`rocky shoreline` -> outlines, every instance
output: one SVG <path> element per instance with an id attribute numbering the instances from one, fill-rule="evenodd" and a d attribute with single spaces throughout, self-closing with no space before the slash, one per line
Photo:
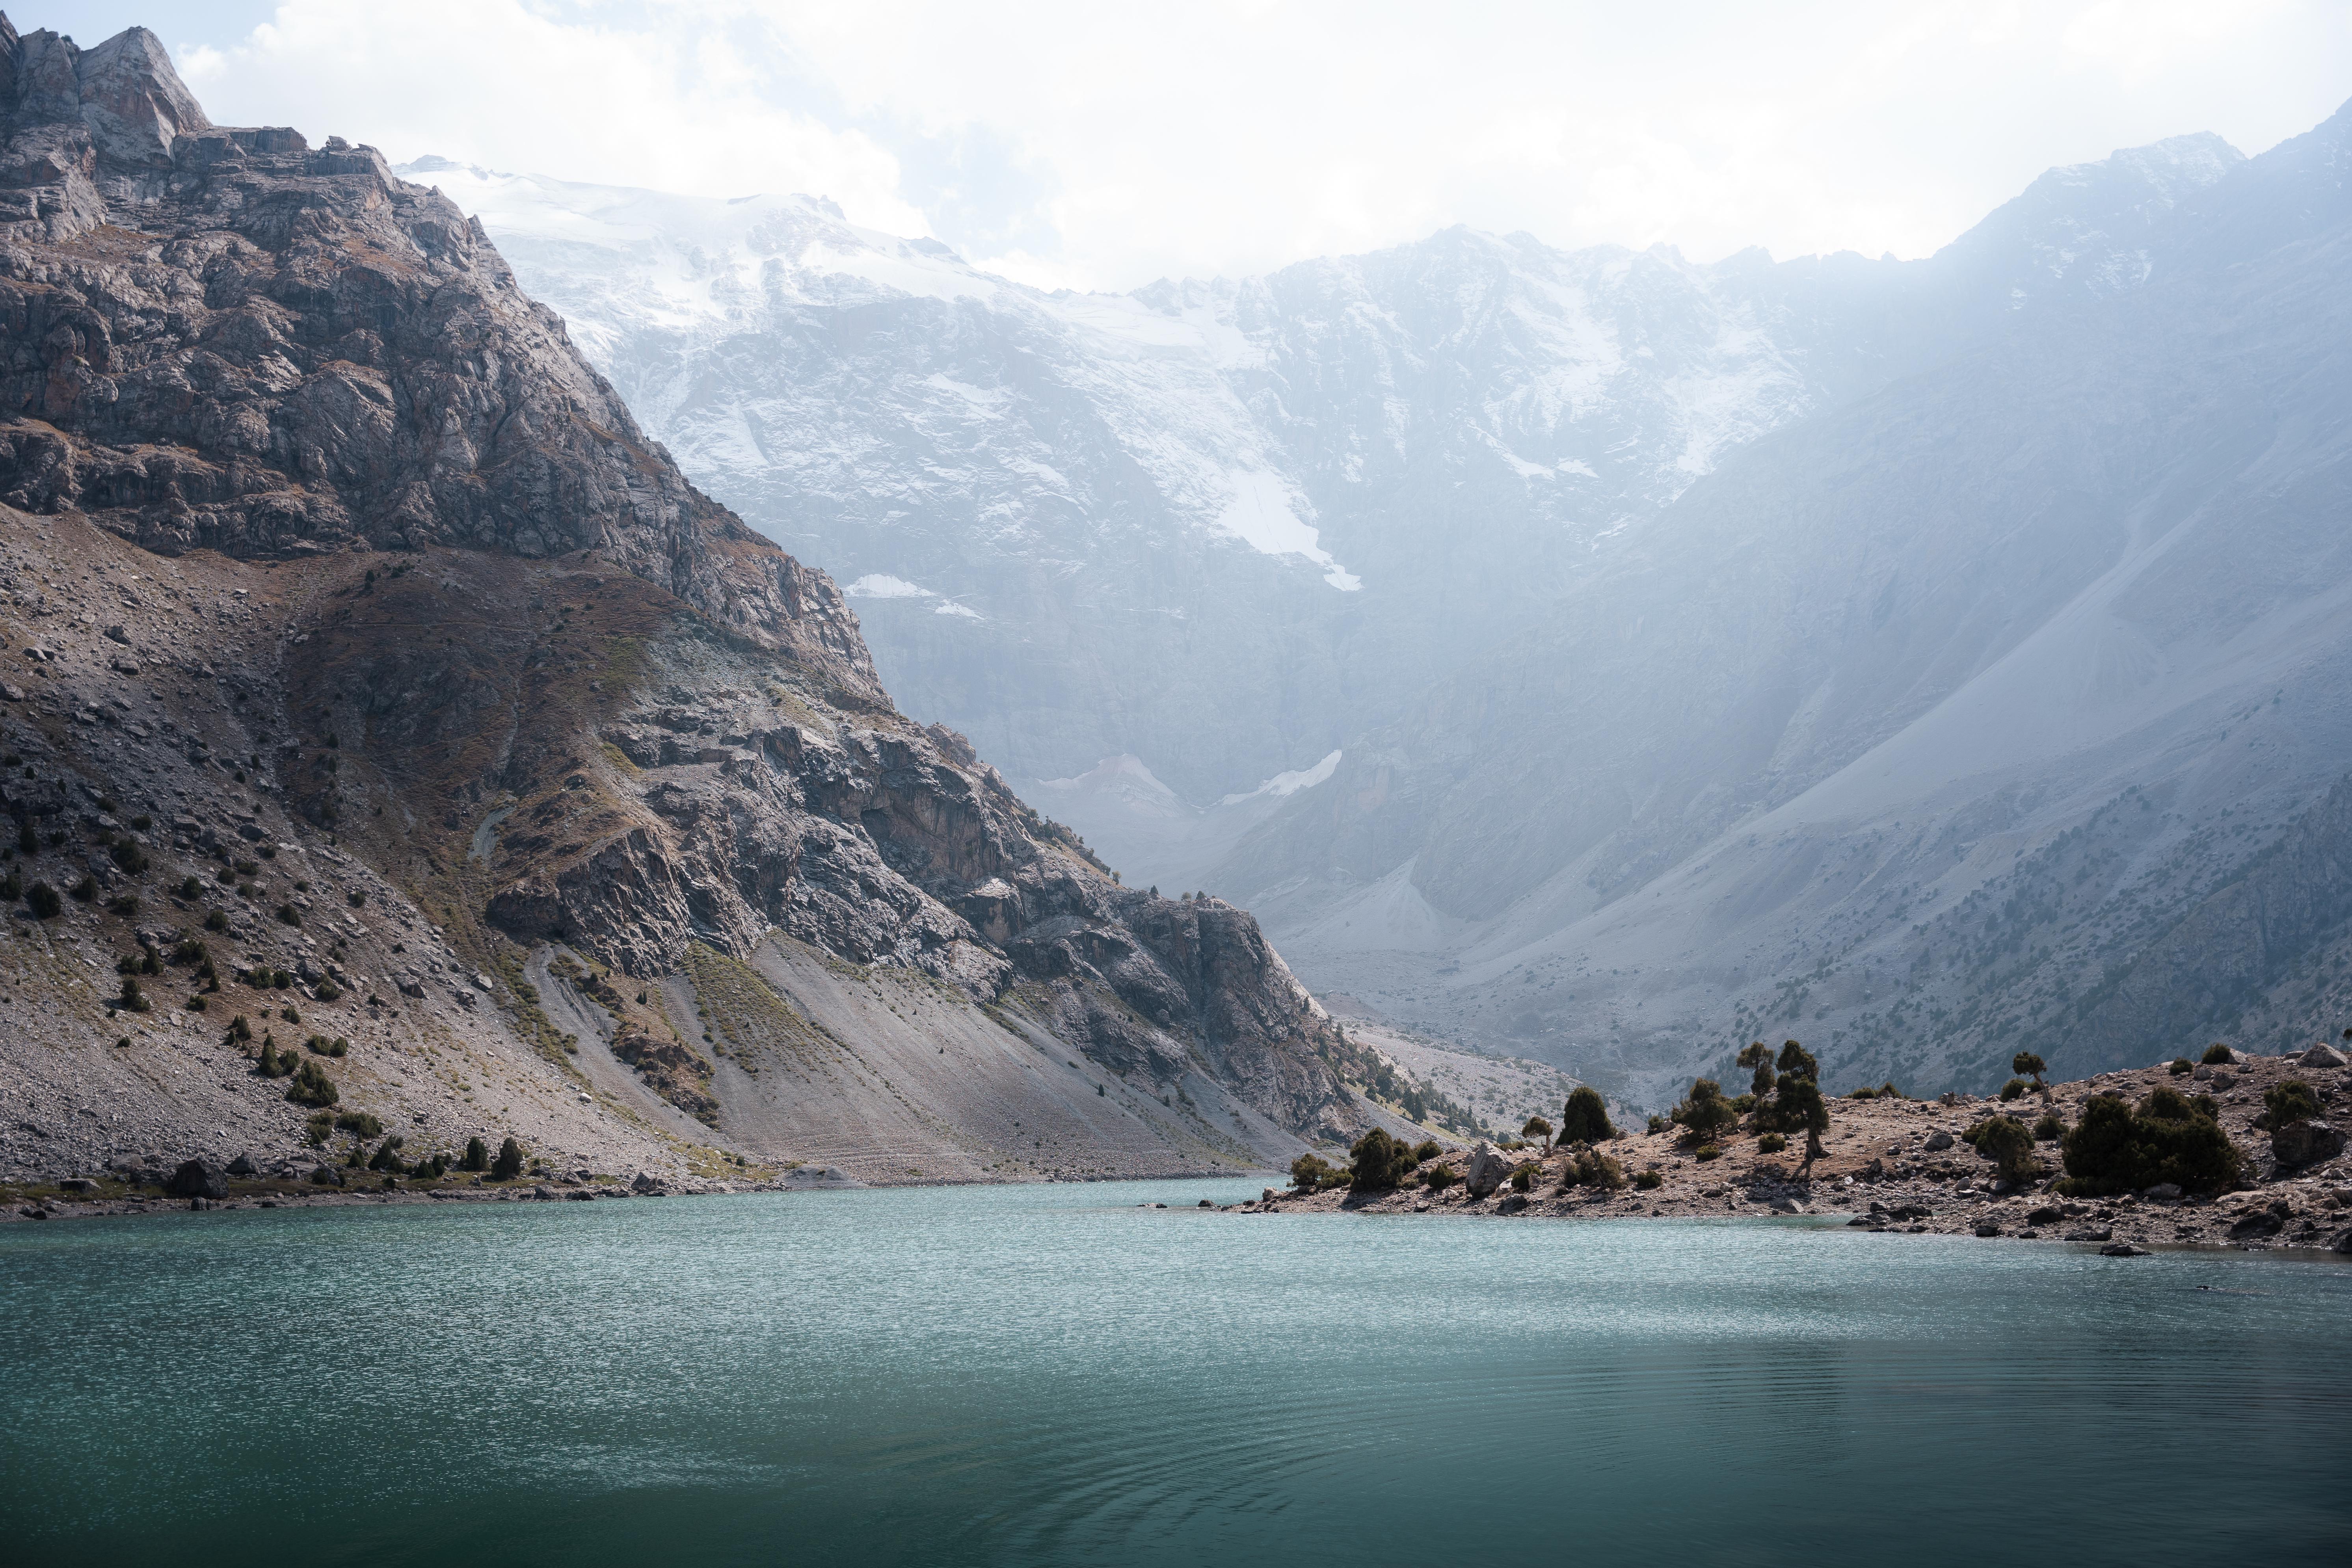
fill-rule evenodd
<path id="1" fill-rule="evenodd" d="M 1826 1215 L 1871 1231 L 2095 1245 L 2116 1256 L 2182 1247 L 2352 1254 L 2352 1163 L 2327 1121 L 2311 1121 L 2281 1136 L 2258 1126 L 2265 1092 L 2291 1079 L 2307 1084 L 2324 1110 L 2343 1106 L 2352 1078 L 2342 1053 L 2324 1045 L 2293 1057 L 2245 1056 L 2178 1073 L 2170 1063 L 2048 1086 L 2011 1104 L 1958 1093 L 1930 1100 L 1833 1099 L 1825 1152 L 1802 1171 L 1801 1133 L 1785 1152 L 1765 1152 L 1753 1131 L 1722 1135 L 1710 1160 L 1680 1127 L 1618 1137 L 1596 1147 L 1623 1167 L 1623 1187 L 1561 1184 L 1573 1161 L 1568 1151 L 1537 1147 L 1450 1150 L 1417 1165 L 1408 1184 L 1389 1191 L 1267 1189 L 1260 1201 L 1234 1206 L 1236 1213 L 1336 1213 L 1559 1219 Z M 2038 1143 L 2041 1175 L 2015 1184 L 1997 1181 L 1995 1163 L 1962 1139 L 1969 1128 L 2006 1109 L 2028 1121 L 2052 1111 L 2072 1127 L 2091 1098 L 2115 1094 L 2137 1104 L 2160 1087 L 2212 1096 L 2217 1119 L 2241 1157 L 2241 1178 L 2226 1192 L 2189 1194 L 2168 1184 L 2105 1196 L 2068 1197 L 2055 1190 L 2063 1173 L 2055 1142 Z M 2281 1161 L 2278 1144 L 2298 1153 L 2332 1151 L 2295 1164 Z M 1534 1168 L 1521 1191 L 1507 1178 L 1524 1166 Z"/>
<path id="2" fill-rule="evenodd" d="M 384 1175 L 319 1162 L 305 1169 L 285 1161 L 264 1172 L 241 1157 L 226 1169 L 199 1159 L 184 1162 L 169 1173 L 156 1168 L 116 1170 L 96 1178 L 68 1177 L 38 1187 L 7 1190 L 0 1223 L 175 1212 L 257 1208 L 348 1206 L 447 1202 L 585 1201 L 862 1188 L 864 1184 L 835 1167 L 804 1166 L 734 1180 L 637 1173 L 628 1180 L 583 1170 L 506 1180 L 459 1173 L 440 1178 Z"/>

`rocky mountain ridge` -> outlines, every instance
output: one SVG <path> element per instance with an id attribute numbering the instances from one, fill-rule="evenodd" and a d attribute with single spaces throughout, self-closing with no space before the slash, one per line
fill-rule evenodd
<path id="1" fill-rule="evenodd" d="M 1029 811 L 959 736 L 894 710 L 840 593 L 688 484 L 463 213 L 394 176 L 373 149 L 207 122 L 152 36 L 137 28 L 91 50 L 0 22 L 1 529 L 9 576 L 1 633 L 26 681 L 5 690 L 16 896 L 75 887 L 87 900 L 14 918 L 12 1000 L 37 1022 L 7 1047 L 24 1082 L 87 1104 L 137 1102 L 142 1126 L 236 1121 L 244 1137 L 286 1145 L 306 1124 L 272 1083 L 241 1075 L 244 1041 L 205 1048 L 225 1011 L 344 1042 L 322 1065 L 375 1113 L 433 1128 L 529 1103 L 547 1159 L 794 1160 L 825 1126 L 855 1121 L 868 1136 L 826 1158 L 872 1180 L 1234 1168 L 1390 1117 L 1346 1082 L 1356 1053 L 1239 909 L 1122 889 L 1071 836 Z M 155 987 L 194 991 L 157 1017 L 79 973 L 121 954 Z M 245 994 L 215 953 L 200 984 L 155 955 L 236 944 L 236 975 L 287 976 Z M 195 1110 L 176 1091 L 194 1051 L 215 1083 Z"/>
<path id="2" fill-rule="evenodd" d="M 2341 119 L 2254 158 L 2198 133 L 2049 172 L 1932 258 L 1684 259 L 1450 230 L 1416 244 L 1240 280 L 1166 282 L 1125 297 L 1043 295 L 982 274 L 935 243 L 859 232 L 805 197 L 718 205 L 445 167 L 425 173 L 499 234 L 690 468 L 809 555 L 842 565 L 895 686 L 1050 783 L 1027 787 L 1135 879 L 1217 889 L 1256 910 L 1309 982 L 1393 1020 L 1541 1057 L 1641 1099 L 1765 1028 L 1806 1033 L 1848 1080 L 1986 1086 L 2021 1035 L 2076 1073 L 2245 1029 L 2283 1047 L 2352 1000 L 2323 979 L 2340 913 L 2279 882 L 2281 836 L 2320 832 L 2344 756 L 2325 529 L 2339 461 L 2330 429 L 2343 163 Z M 2250 878 L 2295 907 L 2273 920 Z M 2202 973 L 2189 946 L 2232 957 Z"/>

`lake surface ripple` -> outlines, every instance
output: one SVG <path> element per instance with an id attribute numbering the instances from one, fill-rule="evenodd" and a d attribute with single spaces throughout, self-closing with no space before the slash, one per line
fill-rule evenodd
<path id="1" fill-rule="evenodd" d="M 1475 1221 L 1220 1215 L 1182 1205 L 1255 1195 L 1255 1184 L 1168 1183 L 782 1194 L 700 1200 L 227 1212 L 14 1226 L 0 1234 L 0 1536 L 13 1563 L 599 1563 L 1423 1564 L 1475 1552 L 1530 1560 L 1734 1563 L 2352 1563 L 2352 1266 L 2218 1254 L 2103 1259 L 2091 1248 L 1861 1233 L 1816 1223 Z"/>

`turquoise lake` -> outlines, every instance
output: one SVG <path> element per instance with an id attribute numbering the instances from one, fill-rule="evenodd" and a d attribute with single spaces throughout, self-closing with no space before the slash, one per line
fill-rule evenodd
<path id="1" fill-rule="evenodd" d="M 1549 1563 L 2352 1563 L 2352 1266 L 2227 1254 L 2102 1258 L 2090 1249 L 1855 1232 L 1815 1222 L 1529 1222 L 1214 1215 L 1179 1205 L 1255 1195 L 1255 1184 L 1172 1182 L 558 1204 L 224 1212 L 13 1226 L 0 1233 L 0 1534 L 9 1563 L 1425 1564 L 1475 1553 Z"/>

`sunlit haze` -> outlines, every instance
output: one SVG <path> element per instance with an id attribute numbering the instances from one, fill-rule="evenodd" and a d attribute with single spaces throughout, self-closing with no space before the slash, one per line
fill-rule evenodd
<path id="1" fill-rule="evenodd" d="M 2340 4 L 2144 4 L 1568 6 L 1422 6 L 1244 3 L 1166 6 L 1028 5 L 1001 14 L 964 5 L 887 3 L 836 7 L 744 0 L 523 4 L 523 0 L 296 0 L 277 7 L 105 2 L 22 11 L 19 26 L 53 26 L 89 44 L 134 21 L 157 29 L 211 112 L 225 123 L 287 123 L 376 144 L 396 161 L 432 153 L 495 168 L 712 195 L 800 192 L 833 196 L 855 222 L 943 239 L 980 264 L 1040 284 L 1125 289 L 1163 276 L 1238 275 L 1407 240 L 1455 223 L 1567 245 L 1670 243 L 1699 260 L 1759 244 L 1779 256 L 1832 250 L 1928 254 L 2045 168 L 2189 131 L 2215 131 L 2251 154 L 2326 117 L 2352 89 L 2352 13 Z"/>

